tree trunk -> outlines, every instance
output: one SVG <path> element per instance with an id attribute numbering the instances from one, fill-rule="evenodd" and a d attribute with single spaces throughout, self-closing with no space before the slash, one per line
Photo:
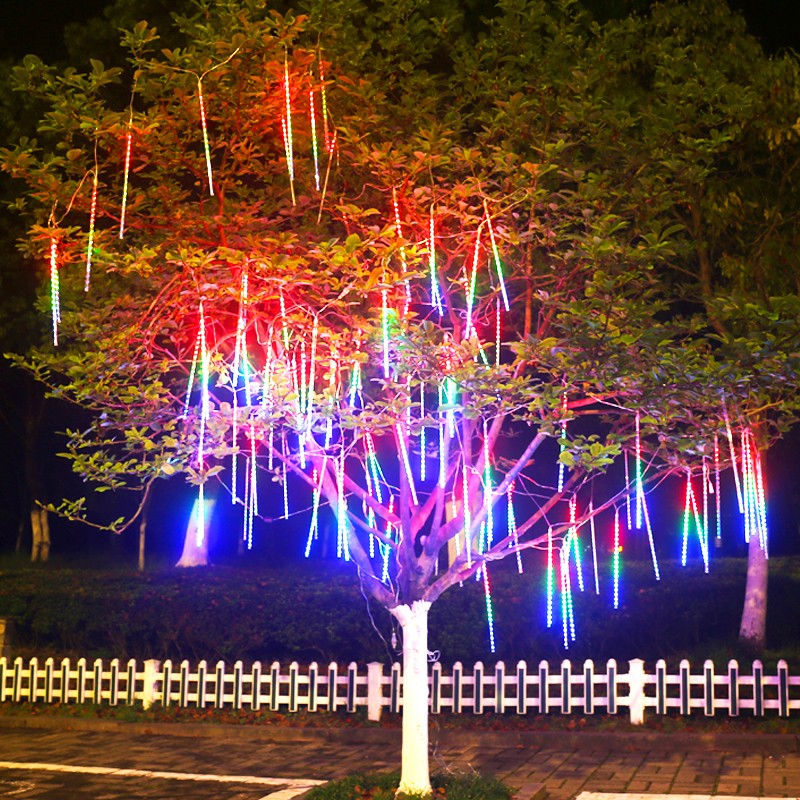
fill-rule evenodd
<path id="1" fill-rule="evenodd" d="M 766 645 L 766 623 L 768 572 L 768 563 L 767 556 L 761 546 L 758 535 L 751 535 L 748 550 L 748 561 L 745 597 L 740 627 L 739 640 L 750 651 L 757 654 L 762 652 Z"/>
<path id="2" fill-rule="evenodd" d="M 428 737 L 428 685 L 427 662 L 427 622 L 430 603 L 418 600 L 409 605 L 401 605 L 390 610 L 401 625 L 403 637 L 403 695 L 401 775 L 398 793 L 432 795 L 429 768 Z"/>
<path id="3" fill-rule="evenodd" d="M 146 534 L 151 496 L 152 488 L 152 484 L 145 489 L 146 493 L 141 511 L 138 535 L 138 571 L 142 572 L 145 570 L 146 550 Z"/>
<path id="4" fill-rule="evenodd" d="M 39 562 L 48 562 L 50 546 L 50 537 L 48 512 L 44 508 L 37 506 L 33 506 L 30 511 L 32 534 L 32 547 L 31 562 Z"/>
<path id="5" fill-rule="evenodd" d="M 208 537 L 210 520 L 216 500 L 215 498 L 204 498 L 196 500 L 186 529 L 182 554 L 175 566 L 179 567 L 208 566 Z M 198 520 L 201 501 L 203 505 L 202 524 Z"/>

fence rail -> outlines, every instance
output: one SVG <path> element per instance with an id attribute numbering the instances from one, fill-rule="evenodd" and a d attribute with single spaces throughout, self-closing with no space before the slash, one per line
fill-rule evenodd
<path id="1" fill-rule="evenodd" d="M 280 711 L 355 711 L 366 707 L 370 719 L 378 719 L 383 709 L 395 714 L 402 709 L 402 675 L 399 663 L 386 670 L 381 663 L 320 666 L 315 662 L 307 666 L 256 663 L 247 669 L 239 660 L 234 665 L 163 661 L 128 661 L 44 660 L 0 657 L 0 702 L 87 703 L 115 705 L 152 704 Z M 757 659 L 746 675 L 734 659 L 724 672 L 716 672 L 712 661 L 706 661 L 700 671 L 693 671 L 685 659 L 672 674 L 661 659 L 652 673 L 646 672 L 643 660 L 630 660 L 624 673 L 612 658 L 600 669 L 590 659 L 578 666 L 565 659 L 555 671 L 545 660 L 532 669 L 522 660 L 509 670 L 502 661 L 489 668 L 479 661 L 469 669 L 457 662 L 448 672 L 437 662 L 429 670 L 429 701 L 432 714 L 445 712 L 480 714 L 488 711 L 510 714 L 616 714 L 626 709 L 633 724 L 642 723 L 646 708 L 660 715 L 669 713 L 737 716 L 744 712 L 760 717 L 772 712 L 784 717 L 800 707 L 800 676 L 790 676 L 786 661 L 779 661 L 774 674 L 768 674 Z"/>

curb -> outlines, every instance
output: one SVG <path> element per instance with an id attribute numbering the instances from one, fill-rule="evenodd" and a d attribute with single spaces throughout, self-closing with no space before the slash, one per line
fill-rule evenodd
<path id="1" fill-rule="evenodd" d="M 752 735 L 724 733 L 597 732 L 536 731 L 461 729 L 439 729 L 432 723 L 429 736 L 432 743 L 443 747 L 452 745 L 563 749 L 579 749 L 583 748 L 640 751 L 657 749 L 668 751 L 709 750 L 731 752 L 758 752 L 772 755 L 800 752 L 800 738 L 793 734 L 758 734 Z M 212 723 L 127 722 L 117 720 L 85 719 L 64 717 L 0 716 L 0 728 L 22 728 L 56 730 L 126 732 L 132 734 L 282 742 L 333 742 L 355 744 L 366 743 L 401 744 L 401 728 L 361 727 L 331 727 L 325 728 L 278 726 L 229 725 Z"/>

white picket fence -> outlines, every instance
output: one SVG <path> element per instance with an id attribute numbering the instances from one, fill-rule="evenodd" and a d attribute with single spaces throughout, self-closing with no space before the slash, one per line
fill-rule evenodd
<path id="1" fill-rule="evenodd" d="M 124 704 L 207 707 L 281 711 L 355 711 L 366 707 L 370 719 L 378 719 L 383 709 L 395 714 L 402 708 L 402 675 L 399 663 L 385 671 L 381 663 L 320 666 L 314 662 L 307 666 L 256 663 L 246 669 L 240 661 L 230 666 L 221 661 L 215 665 L 146 661 L 70 661 L 6 659 L 0 657 L 0 702 Z M 633 724 L 641 724 L 646 708 L 660 714 L 670 713 L 739 716 L 743 711 L 761 717 L 772 711 L 783 717 L 800 708 L 800 676 L 790 676 L 786 661 L 779 660 L 775 674 L 766 674 L 761 661 L 755 661 L 747 675 L 733 659 L 725 672 L 716 673 L 713 662 L 707 660 L 700 671 L 692 672 L 689 661 L 682 661 L 677 672 L 670 673 L 662 659 L 649 674 L 642 660 L 632 659 L 623 673 L 613 658 L 600 670 L 590 659 L 577 668 L 565 659 L 556 671 L 544 660 L 533 670 L 522 660 L 510 671 L 502 661 L 489 668 L 479 661 L 469 670 L 457 662 L 448 672 L 437 662 L 429 670 L 429 696 L 431 713 L 573 714 L 618 713 L 626 708 Z"/>

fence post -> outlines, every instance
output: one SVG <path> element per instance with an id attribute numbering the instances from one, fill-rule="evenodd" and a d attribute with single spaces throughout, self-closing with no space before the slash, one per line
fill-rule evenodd
<path id="1" fill-rule="evenodd" d="M 382 689 L 383 667 L 382 663 L 378 662 L 370 662 L 367 666 L 367 708 L 369 721 L 379 721 L 382 713 Z"/>
<path id="2" fill-rule="evenodd" d="M 153 659 L 149 659 L 144 662 L 142 699 L 143 708 L 148 709 L 155 703 L 158 698 L 158 679 L 160 671 L 160 661 Z"/>
<path id="3" fill-rule="evenodd" d="M 6 618 L 0 618 L 0 657 L 5 657 L 9 663 L 12 657 L 11 654 L 11 646 L 13 631 L 13 621 Z"/>
<path id="4" fill-rule="evenodd" d="M 628 675 L 629 693 L 628 698 L 630 718 L 631 725 L 641 725 L 644 721 L 645 695 L 644 689 L 645 683 L 644 661 L 641 659 L 631 659 L 629 662 L 629 671 Z"/>

